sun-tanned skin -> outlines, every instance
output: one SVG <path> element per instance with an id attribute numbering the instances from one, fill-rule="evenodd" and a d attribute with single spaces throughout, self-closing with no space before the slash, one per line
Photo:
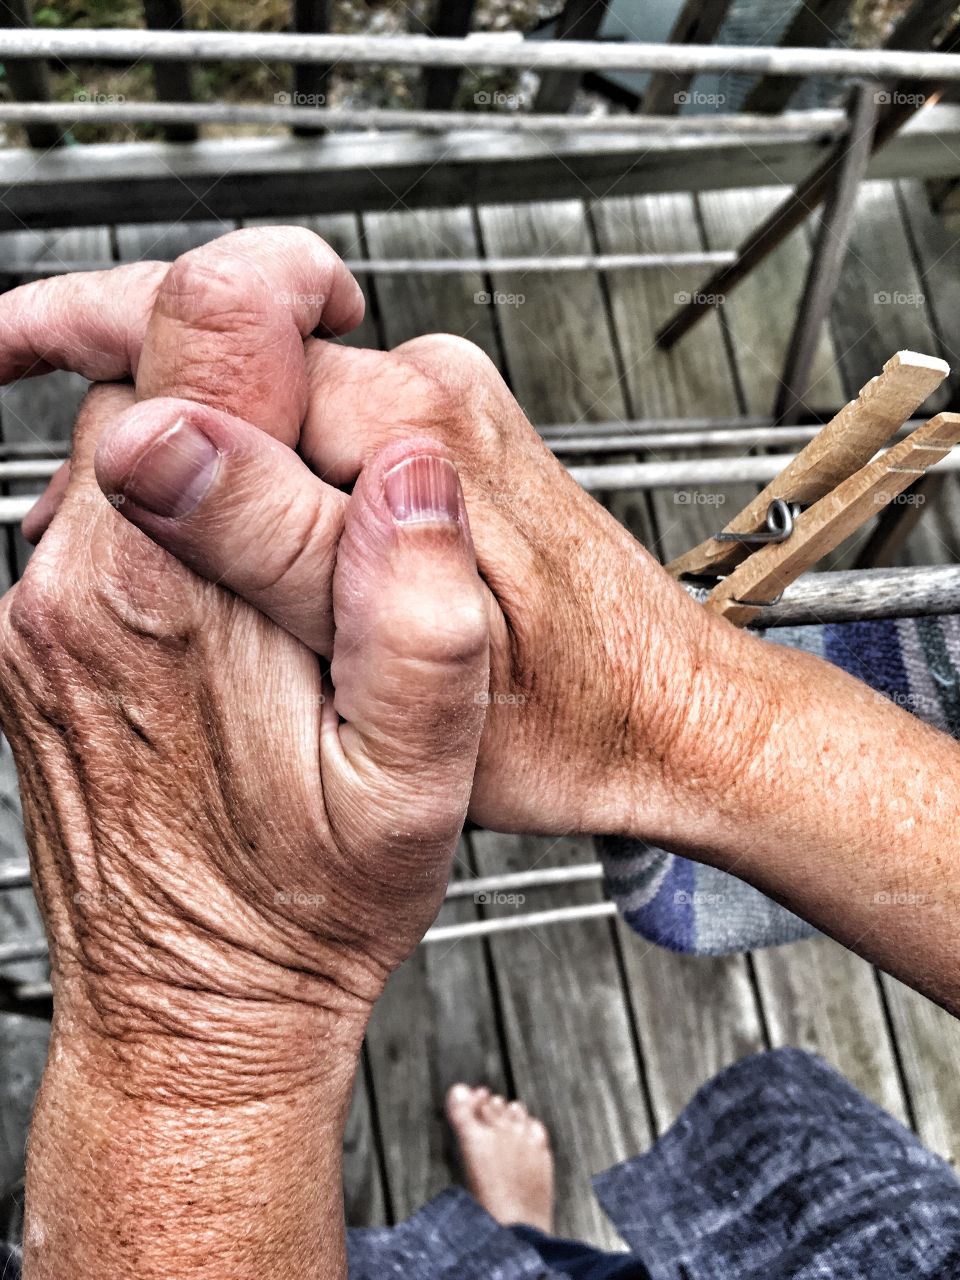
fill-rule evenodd
<path id="1" fill-rule="evenodd" d="M 161 1211 L 197 1202 L 188 1275 L 240 1280 L 276 1257 L 294 1280 L 342 1273 L 342 1227 L 335 1196 L 339 1126 L 366 1008 L 436 909 L 457 816 L 467 809 L 473 749 L 478 751 L 469 811 L 480 821 L 508 829 L 627 832 L 674 846 L 741 875 L 951 1008 L 960 1009 L 959 858 L 960 750 L 830 665 L 747 636 L 701 611 L 617 523 L 573 483 L 532 430 L 491 364 L 458 338 L 422 338 L 391 353 L 355 351 L 308 338 L 300 359 L 299 337 L 319 316 L 290 316 L 289 297 L 328 297 L 339 324 L 358 318 L 358 305 L 338 267 L 294 230 L 238 233 L 179 261 L 169 284 L 161 266 L 26 287 L 0 299 L 0 375 L 60 364 L 105 377 L 136 375 L 136 392 L 101 392 L 103 413 L 80 437 L 82 464 L 58 510 L 55 497 L 34 522 L 35 534 L 57 513 L 6 620 L 21 670 L 4 700 L 28 798 L 38 882 L 52 937 L 59 1026 L 31 1146 L 29 1277 L 94 1276 L 93 1258 L 119 1257 L 115 1276 L 163 1275 Z M 408 781 L 398 853 L 366 825 L 381 795 L 366 767 L 350 775 L 357 797 L 341 839 L 329 840 L 327 780 L 310 772 L 316 716 L 272 726 L 263 701 L 278 663 L 255 658 L 292 644 L 308 692 L 319 690 L 316 657 L 330 658 L 344 743 L 363 720 L 363 672 L 380 668 L 350 622 L 375 598 L 370 576 L 384 565 L 384 543 L 349 538 L 357 495 L 383 499 L 384 446 L 408 449 L 411 435 L 436 459 L 456 458 L 482 582 L 472 576 L 468 541 L 430 544 L 470 598 L 452 638 L 474 680 L 489 637 L 490 671 L 474 699 L 428 716 L 418 739 L 400 711 L 360 735 L 387 748 L 386 771 Z M 179 876 L 158 917 L 153 897 L 187 832 L 226 899 L 217 927 L 243 933 L 202 977 L 196 1024 L 210 1032 L 198 1056 L 177 1011 L 210 937 L 209 879 Z M 302 1069 L 320 1061 L 308 1088 L 285 1095 L 282 1126 L 269 1128 L 256 1108 L 216 1108 L 226 1192 L 214 1192 L 209 1116 L 193 1114 L 177 1085 L 231 1092 Z M 156 1151 L 173 1144 L 178 1181 L 160 1158 L 135 1166 L 128 1116 L 108 1098 L 173 1089 Z M 447 615 L 429 602 L 459 597 L 428 566 L 380 633 L 426 641 Z M 72 886 L 109 898 L 119 877 L 150 886 L 141 929 L 104 930 Z M 232 1251 L 237 1219 L 255 1198 L 303 1186 L 304 1162 L 320 1170 L 281 1226 L 265 1215 L 242 1258 Z M 147 958 L 152 1006 L 169 1014 L 167 1053 L 132 1053 L 124 1010 L 141 1011 Z M 259 981 L 269 972 L 277 1030 L 244 1062 L 262 1008 L 239 998 L 224 1018 L 224 991 L 248 990 L 250 955 Z M 259 910 L 265 867 L 270 888 L 301 868 L 317 891 L 282 915 Z M 126 675 L 125 699 L 155 707 L 143 744 L 125 702 L 102 708 L 103 655 Z M 360 1016 L 298 998 L 319 939 L 324 989 L 360 997 Z M 103 1212 L 86 1212 L 91 1149 L 116 1172 Z M 313 1109 L 325 1116 L 319 1151 L 287 1140 Z M 58 1154 L 43 1127 L 60 1111 L 81 1147 Z M 142 533 L 222 588 L 214 593 L 177 569 Z M 116 1015 L 85 1036 L 90 991 Z M 125 496 L 116 512 L 94 495 L 89 463 L 97 434 L 95 473 L 104 493 Z M 876 897 L 908 888 L 917 907 L 889 912 Z M 48 1223 L 80 1221 L 68 1239 L 44 1234 Z M 89 927 L 108 958 L 75 944 Z M 245 803 L 220 809 L 226 778 Z M 116 545 L 124 573 L 101 582 Z M 180 683 L 165 695 L 161 654 Z M 41 750 L 64 766 L 35 772 Z M 400 706 L 410 681 L 390 681 Z M 443 837 L 419 844 L 434 819 Z M 38 671 L 62 672 L 52 691 Z M 140 1211 L 156 1190 L 157 1217 Z"/>

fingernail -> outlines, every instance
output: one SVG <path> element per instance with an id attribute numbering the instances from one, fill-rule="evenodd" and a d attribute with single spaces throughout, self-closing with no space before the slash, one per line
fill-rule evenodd
<path id="1" fill-rule="evenodd" d="M 408 459 L 389 470 L 384 478 L 384 492 L 393 517 L 399 523 L 438 522 L 456 522 L 460 519 L 461 501 L 461 489 L 456 467 L 446 458 L 422 454 Z"/>
<path id="2" fill-rule="evenodd" d="M 220 452 L 204 434 L 184 419 L 180 420 L 142 455 L 123 488 L 124 497 L 153 513 L 165 517 L 182 517 L 193 511 L 211 485 L 219 465 Z"/>

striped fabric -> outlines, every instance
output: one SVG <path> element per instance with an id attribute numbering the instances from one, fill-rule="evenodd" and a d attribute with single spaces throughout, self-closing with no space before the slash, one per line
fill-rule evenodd
<path id="1" fill-rule="evenodd" d="M 732 875 L 631 839 L 598 837 L 596 843 L 604 865 L 608 891 L 628 924 L 646 939 L 677 952 L 718 955 L 784 943 L 812 935 L 812 927 Z M 960 614 L 941 617 L 846 623 L 790 628 L 769 632 L 766 639 L 821 656 L 866 682 L 880 694 L 934 726 L 960 739 Z"/>

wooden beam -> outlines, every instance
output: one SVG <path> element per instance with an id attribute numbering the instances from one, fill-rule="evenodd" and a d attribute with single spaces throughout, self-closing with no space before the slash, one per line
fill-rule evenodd
<path id="1" fill-rule="evenodd" d="M 367 209 L 442 207 L 489 202 L 491 192 L 509 190 L 512 200 L 599 199 L 607 196 L 794 183 L 823 157 L 823 147 L 806 138 L 754 139 L 747 148 L 735 137 L 645 139 L 573 134 L 561 138 L 505 137 L 453 131 L 435 138 L 416 134 L 330 134 L 318 139 L 218 139 L 182 147 L 164 143 L 101 144 L 62 149 L 44 157 L 29 149 L 0 150 L 0 230 L 101 224 L 115 220 L 120 208 L 126 221 L 165 221 L 288 216 Z M 960 174 L 960 107 L 931 107 L 922 112 L 868 167 L 868 177 L 926 177 Z"/>
<path id="2" fill-rule="evenodd" d="M 839 38 L 839 26 L 850 10 L 852 0 L 805 0 L 800 5 L 780 42 L 784 48 L 825 46 L 831 39 Z M 785 108 L 800 83 L 796 78 L 764 76 L 755 83 L 743 105 L 743 110 L 771 113 L 779 112 Z"/>
<path id="3" fill-rule="evenodd" d="M 192 68 L 187 64 L 175 61 L 155 60 L 153 66 L 156 95 L 159 100 L 184 103 L 193 101 Z M 183 31 L 185 27 L 183 8 L 181 0 L 144 0 L 144 17 L 149 30 L 162 32 Z M 194 142 L 198 136 L 198 131 L 195 125 L 189 122 L 168 124 L 165 128 L 165 137 L 172 142 Z"/>
<path id="4" fill-rule="evenodd" d="M 435 0 L 434 12 L 428 27 L 429 34 L 435 37 L 466 37 L 471 28 L 477 0 Z M 463 71 L 458 67 L 430 67 L 425 71 L 423 81 L 423 106 L 430 111 L 447 109 L 454 104 Z"/>
<path id="5" fill-rule="evenodd" d="M 49 101 L 51 95 L 46 62 L 40 59 L 4 58 L 4 67 L 7 79 L 15 99 L 22 101 Z M 43 150 L 63 145 L 63 131 L 54 124 L 37 122 L 26 125 L 26 132 L 31 147 Z M 29 28 L 33 23 L 29 0 L 1 0 L 0 5 L 0 23 L 12 28 L 19 27 Z"/>
<path id="6" fill-rule="evenodd" d="M 670 45 L 711 45 L 726 18 L 732 0 L 686 0 L 669 37 Z M 682 103 L 682 96 L 688 89 L 695 75 L 694 71 L 672 71 L 664 69 L 653 73 L 644 96 L 642 108 L 644 114 L 677 114 Z"/>
<path id="7" fill-rule="evenodd" d="M 558 20 L 556 36 L 557 40 L 593 40 L 597 35 L 607 11 L 607 0 L 567 0 Z M 534 106 L 535 112 L 565 112 L 569 110 L 581 80 L 582 72 L 547 71 L 542 75 Z"/>
<path id="8" fill-rule="evenodd" d="M 850 127 L 838 150 L 837 165 L 820 219 L 812 257 L 789 345 L 774 414 L 782 424 L 795 424 L 806 410 L 804 398 L 810 385 L 822 327 L 827 317 L 838 283 L 852 228 L 858 191 L 866 172 L 873 144 L 879 109 L 876 82 L 864 82 L 855 89 L 851 106 Z"/>
<path id="9" fill-rule="evenodd" d="M 800 183 L 792 194 L 753 232 L 740 249 L 737 262 L 715 273 L 663 327 L 658 335 L 658 343 L 668 349 L 684 336 L 712 306 L 721 305 L 727 294 L 738 284 L 823 202 L 833 188 L 836 165 L 842 164 L 847 152 L 846 142 L 841 142 L 833 153 Z M 919 81 L 899 81 L 892 91 L 878 91 L 878 101 L 886 104 L 872 135 L 872 150 L 874 154 L 895 138 L 904 125 L 926 107 L 927 98 Z M 953 29 L 951 43 L 957 39 L 960 28 L 960 22 Z"/>
<path id="10" fill-rule="evenodd" d="M 293 105 L 320 108 L 326 106 L 331 66 L 328 61 L 296 65 L 294 70 Z M 329 14 L 328 0 L 294 0 L 293 23 L 295 31 L 301 33 L 324 33 L 328 30 Z M 322 129 L 320 123 L 304 122 L 294 125 L 295 136 L 316 136 Z"/>

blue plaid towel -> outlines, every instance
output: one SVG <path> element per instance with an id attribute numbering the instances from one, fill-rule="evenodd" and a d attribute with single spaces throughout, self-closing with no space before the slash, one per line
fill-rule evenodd
<path id="1" fill-rule="evenodd" d="M 750 886 L 727 873 L 628 838 L 598 837 L 596 842 L 604 867 L 608 891 L 629 926 L 649 941 L 675 951 L 719 956 L 788 942 L 813 935 L 812 927 Z M 960 614 L 939 617 L 831 624 L 790 628 L 768 632 L 767 640 L 804 650 L 831 661 L 930 724 L 960 739 Z"/>

